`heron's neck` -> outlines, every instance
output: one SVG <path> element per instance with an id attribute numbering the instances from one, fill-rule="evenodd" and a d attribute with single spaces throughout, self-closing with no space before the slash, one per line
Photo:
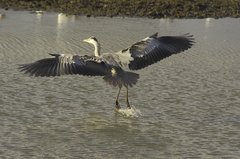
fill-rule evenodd
<path id="1" fill-rule="evenodd" d="M 101 48 L 100 43 L 96 42 L 94 45 L 95 49 L 94 54 L 95 52 L 95 56 L 100 56 L 100 50 Z"/>

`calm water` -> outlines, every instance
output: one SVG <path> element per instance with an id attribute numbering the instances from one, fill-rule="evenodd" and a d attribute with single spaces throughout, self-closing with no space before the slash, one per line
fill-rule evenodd
<path id="1" fill-rule="evenodd" d="M 46 13 L 42 15 L 30 14 L 25 11 L 0 11 L 6 14 L 6 19 L 0 19 L 0 127 L 0 158 L 118 158 L 238 158 L 240 154 L 240 41 L 240 20 L 228 18 L 224 19 L 177 20 L 137 18 L 107 18 L 103 17 L 93 18 L 70 16 L 54 13 Z M 48 78 L 42 78 L 30 77 L 18 72 L 16 64 L 28 63 L 50 56 L 46 53 L 54 53 L 93 54 L 93 47 L 82 40 L 94 35 L 102 44 L 102 52 L 116 52 L 156 32 L 160 35 L 179 35 L 189 32 L 195 36 L 196 43 L 193 48 L 183 53 L 173 56 L 147 68 L 139 71 L 141 77 L 137 85 L 130 90 L 130 102 L 133 107 L 140 112 L 137 116 L 129 116 L 116 112 L 114 102 L 117 89 L 104 83 L 101 77 L 86 77 L 77 75 Z M 123 90 L 120 103 L 125 108 L 125 90 Z"/>

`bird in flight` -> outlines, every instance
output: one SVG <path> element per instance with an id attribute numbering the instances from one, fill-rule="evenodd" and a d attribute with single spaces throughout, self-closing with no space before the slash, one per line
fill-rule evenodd
<path id="1" fill-rule="evenodd" d="M 20 71 L 22 71 L 26 74 L 30 74 L 30 76 L 35 76 L 48 77 L 53 76 L 68 75 L 77 74 L 89 76 L 103 76 L 103 80 L 109 84 L 114 86 L 119 87 L 115 103 L 117 109 L 120 109 L 120 105 L 118 101 L 119 95 L 122 87 L 126 87 L 126 103 L 128 108 L 131 109 L 128 98 L 128 91 L 129 87 L 133 87 L 137 82 L 139 78 L 139 74 L 132 72 L 126 71 L 126 69 L 135 71 L 144 68 L 161 60 L 174 54 L 182 52 L 192 47 L 194 40 L 193 35 L 186 34 L 179 36 L 158 36 L 158 33 L 156 33 L 118 52 L 114 53 L 100 53 L 100 44 L 95 37 L 91 37 L 83 41 L 94 45 L 95 49 L 94 54 L 96 55 L 83 55 L 61 54 L 50 54 L 53 58 L 45 58 L 32 63 L 26 64 L 20 64 L 19 67 Z"/>

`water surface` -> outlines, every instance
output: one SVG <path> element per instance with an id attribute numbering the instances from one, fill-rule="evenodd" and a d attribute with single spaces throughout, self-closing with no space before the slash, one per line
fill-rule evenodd
<path id="1" fill-rule="evenodd" d="M 240 45 L 239 19 L 226 18 L 222 19 L 172 20 L 166 19 L 128 18 L 108 18 L 104 17 L 90 18 L 79 16 L 68 16 L 51 12 L 40 15 L 30 14 L 26 11 L 8 11 L 0 10 L 6 14 L 6 18 L 0 20 L 0 118 L 1 122 L 0 127 L 0 156 L 8 158 L 116 158 L 237 158 L 240 154 L 240 90 Z M 42 58 L 50 57 L 47 53 L 69 53 L 81 55 L 93 55 L 93 47 L 82 40 L 95 35 L 101 43 L 103 52 L 116 52 L 154 33 L 159 31 L 159 35 L 180 35 L 188 32 L 194 35 L 196 42 L 194 47 L 183 53 L 173 56 L 139 71 L 140 79 L 137 85 L 130 89 L 130 104 L 143 115 L 128 117 L 120 113 L 116 112 L 114 102 L 117 89 L 104 83 L 101 77 L 86 77 L 78 75 L 47 78 L 30 77 L 18 72 L 16 64 L 29 63 Z M 121 106 L 125 108 L 125 91 L 123 89 L 120 102 Z"/>

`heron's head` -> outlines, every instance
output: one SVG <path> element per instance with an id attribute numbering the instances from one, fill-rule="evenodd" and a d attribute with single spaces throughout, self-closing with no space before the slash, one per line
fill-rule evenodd
<path id="1" fill-rule="evenodd" d="M 94 45 L 94 44 L 98 43 L 98 40 L 93 36 L 88 39 L 82 40 L 85 42 L 86 42 L 90 43 Z"/>

